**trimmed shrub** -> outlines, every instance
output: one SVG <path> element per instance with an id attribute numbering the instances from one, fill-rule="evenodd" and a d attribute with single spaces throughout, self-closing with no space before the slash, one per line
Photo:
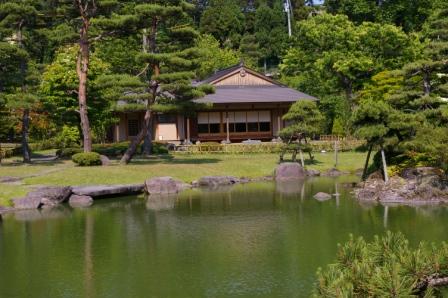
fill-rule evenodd
<path id="1" fill-rule="evenodd" d="M 73 155 L 78 153 L 82 153 L 84 151 L 80 148 L 64 148 L 56 151 L 56 155 L 60 158 L 72 158 Z"/>
<path id="2" fill-rule="evenodd" d="M 169 152 L 168 147 L 167 149 L 167 144 L 163 143 L 153 142 L 152 151 L 153 154 L 161 155 L 166 154 L 170 153 Z"/>
<path id="3" fill-rule="evenodd" d="M 72 161 L 78 165 L 79 166 L 91 166 L 102 165 L 101 161 L 100 154 L 99 154 L 95 152 L 86 152 L 88 153 L 82 152 L 84 153 L 78 153 L 72 156 Z"/>

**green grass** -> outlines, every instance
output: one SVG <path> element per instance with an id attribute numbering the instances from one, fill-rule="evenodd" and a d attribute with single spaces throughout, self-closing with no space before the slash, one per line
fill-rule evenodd
<path id="1" fill-rule="evenodd" d="M 206 175 L 230 175 L 240 177 L 258 177 L 272 175 L 279 158 L 278 154 L 237 154 L 233 155 L 221 154 L 207 154 L 201 155 L 175 154 L 162 157 L 156 157 L 148 159 L 136 159 L 126 166 L 119 165 L 117 161 L 113 161 L 112 165 L 107 167 L 75 167 L 71 161 L 42 162 L 30 165 L 24 165 L 11 159 L 5 161 L 0 168 L 0 176 L 8 176 L 25 177 L 22 185 L 16 185 L 0 184 L 0 204 L 6 205 L 10 198 L 23 195 L 31 187 L 39 185 L 83 185 L 106 184 L 122 184 L 141 183 L 146 179 L 159 176 L 171 176 L 186 182 L 190 182 Z M 356 152 L 345 152 L 339 154 L 339 169 L 352 172 L 362 167 L 364 162 L 365 154 Z M 334 167 L 334 155 L 330 153 L 315 153 L 315 163 L 307 164 L 308 168 L 323 171 Z"/>

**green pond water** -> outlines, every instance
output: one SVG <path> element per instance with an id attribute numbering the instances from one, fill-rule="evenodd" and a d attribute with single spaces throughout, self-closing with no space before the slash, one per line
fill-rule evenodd
<path id="1" fill-rule="evenodd" d="M 337 179 L 325 178 L 312 179 L 303 184 L 277 184 L 270 182 L 249 184 L 218 191 L 206 191 L 192 190 L 164 200 L 156 198 L 150 201 L 142 197 L 124 198 L 98 201 L 90 209 L 74 210 L 67 207 L 61 209 L 23 212 L 5 215 L 0 223 L 0 297 L 225 297 L 308 297 L 312 289 L 317 268 L 333 262 L 338 244 L 346 241 L 350 233 L 370 239 L 376 234 L 383 234 L 388 230 L 404 232 L 414 246 L 419 240 L 435 241 L 448 240 L 448 207 L 386 207 L 379 205 L 363 205 L 353 199 L 349 189 L 342 183 L 356 178 L 345 177 Z M 340 198 L 321 202 L 312 198 L 319 191 L 335 193 L 337 189 Z"/>

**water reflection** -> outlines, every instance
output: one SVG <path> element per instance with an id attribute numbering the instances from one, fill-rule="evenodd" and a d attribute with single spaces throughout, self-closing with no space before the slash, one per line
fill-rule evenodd
<path id="1" fill-rule="evenodd" d="M 317 178 L 290 185 L 271 183 L 254 183 L 216 191 L 190 190 L 176 196 L 120 199 L 98 201 L 89 209 L 76 210 L 69 208 L 28 212 L 4 215 L 3 222 L 0 226 L 0 297 L 228 297 L 232 296 L 297 297 L 308 297 L 317 268 L 333 261 L 338 243 L 347 241 L 349 233 L 371 239 L 376 234 L 382 234 L 387 229 L 403 232 L 414 245 L 421 240 L 435 241 L 446 240 L 446 229 L 448 225 L 448 210 L 446 206 L 412 207 L 359 203 L 352 198 L 349 188 L 343 186 L 349 178 Z M 320 202 L 312 198 L 318 192 L 325 192 L 333 195 L 331 200 Z"/>

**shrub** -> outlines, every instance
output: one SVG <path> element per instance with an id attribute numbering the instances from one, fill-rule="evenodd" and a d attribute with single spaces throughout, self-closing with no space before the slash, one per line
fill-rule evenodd
<path id="1" fill-rule="evenodd" d="M 169 151 L 167 147 L 167 144 L 163 143 L 153 142 L 152 151 L 153 154 L 159 154 L 157 155 L 168 154 L 169 152 Z"/>
<path id="2" fill-rule="evenodd" d="M 438 297 L 438 289 L 431 287 L 432 282 L 439 281 L 448 276 L 448 244 L 443 243 L 439 246 L 422 242 L 416 249 L 412 249 L 403 235 L 399 233 L 395 234 L 389 232 L 383 237 L 375 237 L 374 241 L 370 243 L 361 238 L 356 239 L 352 238 L 344 245 L 339 245 L 336 263 L 328 266 L 325 270 L 319 269 L 318 274 L 318 280 L 315 290 L 314 297 L 422 297 Z"/>
<path id="3" fill-rule="evenodd" d="M 88 153 L 82 152 L 84 153 L 78 153 L 72 156 L 72 161 L 78 165 L 79 166 L 92 166 L 101 165 L 101 161 L 100 154 L 99 154 L 95 152 L 86 152 Z"/>
<path id="4" fill-rule="evenodd" d="M 57 135 L 55 139 L 58 147 L 60 148 L 75 147 L 79 144 L 80 136 L 79 130 L 77 127 L 64 125 L 61 132 Z"/>
<path id="5" fill-rule="evenodd" d="M 71 158 L 74 154 L 81 153 L 84 151 L 80 148 L 64 148 L 56 151 L 56 155 L 60 158 Z"/>

